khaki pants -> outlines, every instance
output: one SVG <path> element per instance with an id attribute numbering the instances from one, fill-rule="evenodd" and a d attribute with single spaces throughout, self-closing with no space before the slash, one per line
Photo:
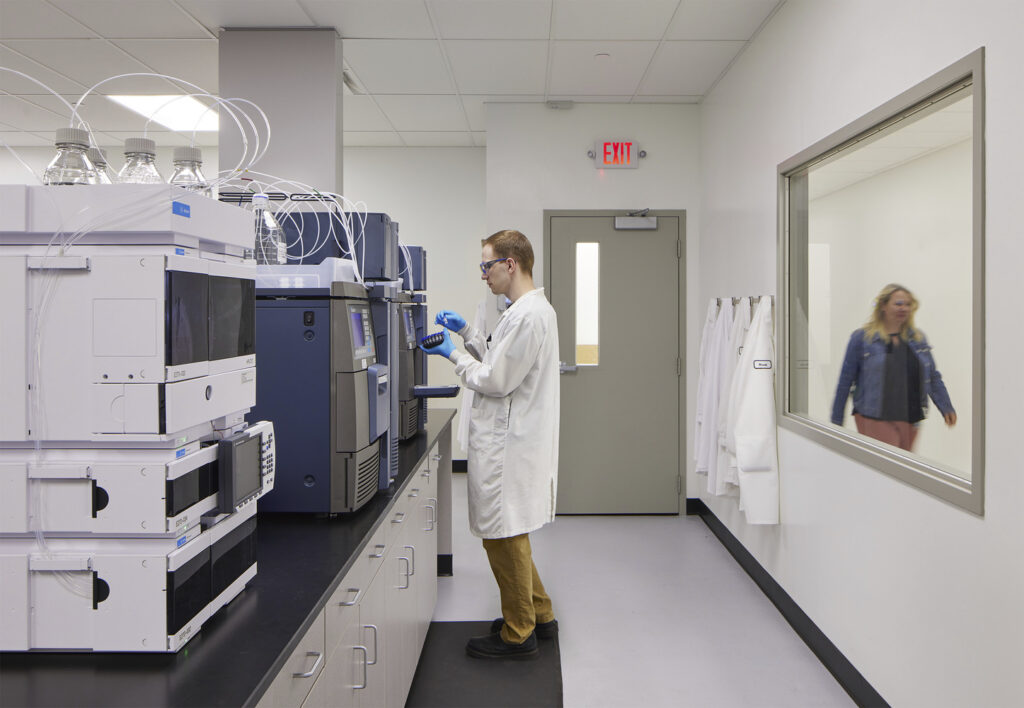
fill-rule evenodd
<path id="1" fill-rule="evenodd" d="M 552 621 L 554 617 L 551 600 L 546 593 L 532 560 L 532 551 L 527 533 L 508 538 L 483 539 L 483 545 L 499 588 L 504 625 L 501 631 L 502 640 L 512 644 L 520 644 L 528 639 L 536 624 Z"/>

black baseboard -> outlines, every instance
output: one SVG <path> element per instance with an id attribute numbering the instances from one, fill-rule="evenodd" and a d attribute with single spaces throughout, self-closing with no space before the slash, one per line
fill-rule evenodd
<path id="1" fill-rule="evenodd" d="M 770 600 L 796 632 L 858 705 L 864 708 L 889 708 L 888 704 L 866 679 L 803 611 L 797 604 L 711 511 L 701 499 L 687 498 L 685 512 L 689 515 L 699 515 L 709 528 Z"/>
<path id="2" fill-rule="evenodd" d="M 448 577 L 453 576 L 453 558 L 452 554 L 439 554 L 437 557 L 437 572 L 438 576 L 443 576 Z"/>
<path id="3" fill-rule="evenodd" d="M 452 462 L 452 472 L 467 472 L 468 467 L 467 464 L 467 460 L 454 459 Z"/>

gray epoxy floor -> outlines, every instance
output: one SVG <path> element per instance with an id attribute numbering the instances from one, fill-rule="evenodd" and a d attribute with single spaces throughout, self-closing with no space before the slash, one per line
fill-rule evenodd
<path id="1" fill-rule="evenodd" d="M 565 708 L 696 706 L 707 708 L 773 708 L 854 706 L 850 698 L 698 517 L 674 516 L 564 516 L 531 535 L 535 562 L 552 599 L 559 622 Z M 498 593 L 480 542 L 468 530 L 465 474 L 453 475 L 453 578 L 440 578 L 435 621 L 467 621 L 493 618 L 500 614 Z"/>

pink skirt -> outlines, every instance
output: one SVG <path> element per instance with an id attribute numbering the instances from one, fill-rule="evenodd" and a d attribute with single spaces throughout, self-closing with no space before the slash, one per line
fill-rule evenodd
<path id="1" fill-rule="evenodd" d="M 909 451 L 911 450 L 918 431 L 915 425 L 905 421 L 885 421 L 868 418 L 858 414 L 854 414 L 857 431 L 861 434 Z"/>

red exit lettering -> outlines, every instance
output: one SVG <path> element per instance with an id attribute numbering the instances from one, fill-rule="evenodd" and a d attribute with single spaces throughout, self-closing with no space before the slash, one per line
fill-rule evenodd
<path id="1" fill-rule="evenodd" d="M 603 145 L 603 164 L 608 165 L 627 165 L 631 164 L 632 156 L 632 142 L 605 142 Z"/>

